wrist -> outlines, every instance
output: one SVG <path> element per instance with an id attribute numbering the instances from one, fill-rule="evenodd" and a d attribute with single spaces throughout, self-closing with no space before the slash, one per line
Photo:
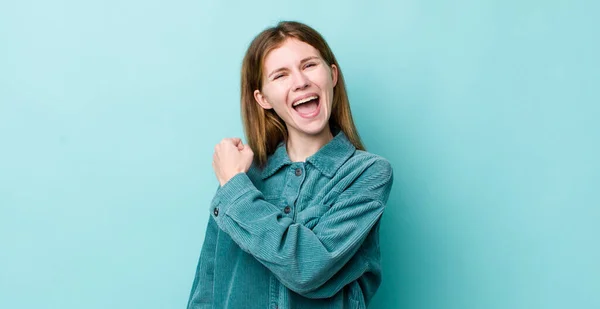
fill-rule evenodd
<path id="1" fill-rule="evenodd" d="M 233 178 L 239 174 L 242 173 L 244 173 L 244 171 L 238 171 L 234 173 L 229 175 L 229 176 L 224 179 L 220 180 L 220 185 L 222 186 L 226 184 L 228 182 Z"/>

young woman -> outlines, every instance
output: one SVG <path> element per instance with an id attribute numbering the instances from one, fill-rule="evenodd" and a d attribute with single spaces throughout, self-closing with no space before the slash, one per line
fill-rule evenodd
<path id="1" fill-rule="evenodd" d="M 240 138 L 223 139 L 215 148 L 213 166 L 220 185 L 211 203 L 209 220 L 187 308 L 283 309 L 288 308 L 366 308 L 381 283 L 379 239 L 379 224 L 393 181 L 392 168 L 386 159 L 365 151 L 353 122 L 342 73 L 333 53 L 321 35 L 307 25 L 295 22 L 281 22 L 275 27 L 264 30 L 251 43 L 243 61 L 241 84 L 241 110 L 248 144 L 243 144 Z"/>

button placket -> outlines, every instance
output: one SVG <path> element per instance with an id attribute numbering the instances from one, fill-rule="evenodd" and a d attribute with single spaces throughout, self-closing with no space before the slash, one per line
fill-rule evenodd
<path id="1" fill-rule="evenodd" d="M 280 205 L 282 213 L 286 216 L 295 217 L 295 212 L 294 208 L 298 198 L 300 189 L 305 178 L 305 169 L 303 163 L 295 163 L 290 166 L 288 171 L 289 175 L 286 180 L 282 194 L 283 198 Z"/>

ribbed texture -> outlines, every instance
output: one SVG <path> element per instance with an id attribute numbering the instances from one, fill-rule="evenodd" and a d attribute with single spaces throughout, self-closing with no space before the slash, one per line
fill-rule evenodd
<path id="1" fill-rule="evenodd" d="M 260 171 L 254 167 L 247 173 L 238 174 L 217 190 L 211 206 L 211 216 L 193 288 L 190 295 L 190 308 L 203 308 L 195 305 L 197 299 L 204 299 L 206 295 L 212 295 L 212 308 L 280 308 L 365 308 L 380 284 L 381 278 L 378 242 L 378 224 L 385 207 L 393 181 L 392 169 L 388 161 L 383 158 L 354 148 L 341 131 L 334 139 L 305 162 L 291 162 L 283 145 L 270 158 L 264 170 Z M 211 293 L 201 290 L 212 288 Z M 286 205 L 291 211 L 285 213 Z"/>

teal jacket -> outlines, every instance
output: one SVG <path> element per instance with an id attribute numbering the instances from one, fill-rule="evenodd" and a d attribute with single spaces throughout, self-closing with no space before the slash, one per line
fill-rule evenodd
<path id="1" fill-rule="evenodd" d="M 304 162 L 290 162 L 284 143 L 280 144 L 263 169 L 252 166 L 247 173 L 239 173 L 217 190 L 210 207 L 210 216 L 187 308 L 242 309 L 273 309 L 366 308 L 381 283 L 379 236 L 379 223 L 389 195 L 393 180 L 392 168 L 387 160 L 379 156 L 355 149 L 343 132 L 338 132 L 332 140 Z"/>

